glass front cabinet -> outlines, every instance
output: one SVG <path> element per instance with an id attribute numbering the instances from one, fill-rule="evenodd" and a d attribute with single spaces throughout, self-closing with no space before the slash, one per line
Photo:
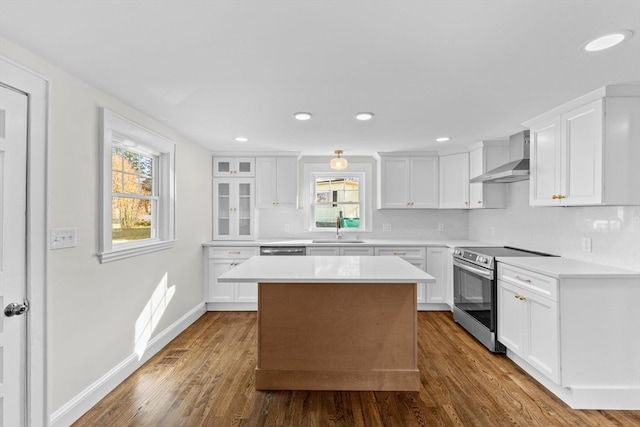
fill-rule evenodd
<path id="1" fill-rule="evenodd" d="M 213 201 L 213 213 L 214 215 L 213 234 L 213 240 L 254 240 L 254 220 L 254 178 L 214 178 L 213 183 L 213 190 L 214 194 Z"/>

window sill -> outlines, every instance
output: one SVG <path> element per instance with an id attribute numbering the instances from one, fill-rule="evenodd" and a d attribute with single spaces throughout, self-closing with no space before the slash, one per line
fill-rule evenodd
<path id="1" fill-rule="evenodd" d="M 122 248 L 106 252 L 98 253 L 98 258 L 102 264 L 123 259 L 154 252 L 173 248 L 175 244 L 175 240 L 168 240 L 166 241 L 160 241 L 137 246 Z"/>

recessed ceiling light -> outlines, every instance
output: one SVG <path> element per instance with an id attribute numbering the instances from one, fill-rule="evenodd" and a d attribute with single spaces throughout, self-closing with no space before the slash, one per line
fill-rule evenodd
<path id="1" fill-rule="evenodd" d="M 238 142 L 247 142 L 248 140 L 248 138 L 244 137 L 235 137 L 234 140 Z"/>
<path id="2" fill-rule="evenodd" d="M 360 112 L 362 113 L 357 113 L 355 116 L 356 119 L 362 121 L 366 121 L 372 119 L 374 115 L 372 114 L 374 113 L 366 112 Z"/>
<path id="3" fill-rule="evenodd" d="M 629 30 L 621 30 L 602 35 L 589 41 L 582 46 L 582 50 L 589 52 L 595 52 L 607 49 L 617 45 L 627 40 L 633 36 L 633 32 Z"/>
<path id="4" fill-rule="evenodd" d="M 299 112 L 294 114 L 295 119 L 302 121 L 310 120 L 312 116 L 312 114 L 307 112 Z"/>
<path id="5" fill-rule="evenodd" d="M 448 137 L 440 137 L 435 140 L 438 142 L 445 142 L 450 140 L 452 138 Z"/>

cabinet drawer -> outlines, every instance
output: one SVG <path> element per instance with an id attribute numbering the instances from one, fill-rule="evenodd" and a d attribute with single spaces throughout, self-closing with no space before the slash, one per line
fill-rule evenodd
<path id="1" fill-rule="evenodd" d="M 229 258 L 233 259 L 238 258 L 249 258 L 253 256 L 259 255 L 259 248 L 255 247 L 217 247 L 215 248 L 211 247 L 208 254 L 209 258 Z"/>
<path id="2" fill-rule="evenodd" d="M 554 301 L 558 301 L 558 280 L 554 278 L 502 263 L 498 263 L 498 279 L 513 284 L 537 294 L 548 298 Z"/>
<path id="3" fill-rule="evenodd" d="M 417 258 L 424 259 L 425 255 L 425 247 L 412 247 L 408 248 L 398 247 L 380 247 L 375 249 L 376 256 L 399 256 L 403 258 L 410 259 L 415 259 Z"/>

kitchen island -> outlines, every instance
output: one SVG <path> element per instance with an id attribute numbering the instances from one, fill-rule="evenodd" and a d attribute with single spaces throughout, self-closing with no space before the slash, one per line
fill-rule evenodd
<path id="1" fill-rule="evenodd" d="M 419 372 L 417 368 L 417 327 L 416 282 L 433 283 L 435 279 L 401 258 L 393 256 L 295 256 L 261 257 L 255 256 L 217 278 L 222 282 L 258 282 L 258 349 L 255 385 L 257 390 L 357 390 L 418 391 L 420 386 Z"/>

